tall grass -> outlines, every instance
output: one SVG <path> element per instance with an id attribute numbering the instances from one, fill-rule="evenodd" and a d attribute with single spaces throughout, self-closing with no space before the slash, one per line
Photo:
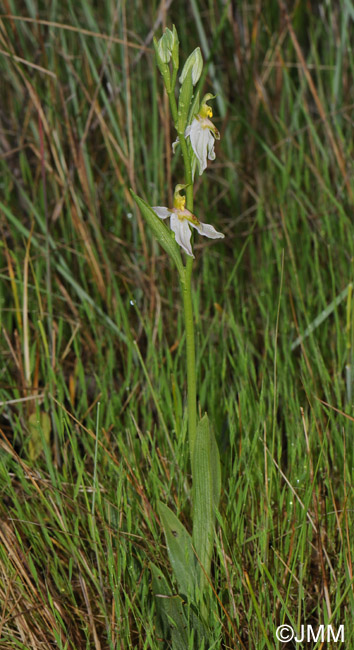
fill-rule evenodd
<path id="1" fill-rule="evenodd" d="M 3 5 L 0 25 L 1 75 L 1 352 L 0 399 L 1 443 L 0 648 L 116 649 L 169 647 L 156 615 L 157 603 L 151 592 L 150 560 L 171 576 L 156 505 L 159 498 L 171 506 L 188 528 L 190 520 L 189 461 L 186 445 L 184 333 L 176 278 L 165 254 L 157 247 L 131 202 L 130 186 L 150 203 L 165 205 L 182 161 L 170 157 L 170 118 L 153 62 L 152 35 L 175 22 L 186 54 L 199 43 L 211 62 L 204 87 L 219 94 L 215 121 L 222 135 L 215 163 L 197 186 L 201 220 L 213 224 L 227 235 L 217 247 L 198 239 L 194 275 L 199 413 L 207 409 L 215 427 L 222 459 L 223 487 L 213 567 L 210 648 L 282 648 L 274 633 L 280 623 L 345 626 L 345 648 L 353 645 L 353 474 L 354 468 L 352 383 L 353 308 L 349 286 L 353 279 L 352 169 L 353 3 L 297 3 L 289 16 L 280 2 L 225 4 L 219 1 L 170 3 L 54 2 L 47 6 L 40 2 L 7 0 Z"/>

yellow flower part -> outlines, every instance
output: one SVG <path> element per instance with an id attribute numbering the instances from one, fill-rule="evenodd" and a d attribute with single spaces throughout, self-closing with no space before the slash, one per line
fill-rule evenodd
<path id="1" fill-rule="evenodd" d="M 208 104 L 204 103 L 201 107 L 198 114 L 202 119 L 213 117 L 213 113 L 211 108 Z"/>

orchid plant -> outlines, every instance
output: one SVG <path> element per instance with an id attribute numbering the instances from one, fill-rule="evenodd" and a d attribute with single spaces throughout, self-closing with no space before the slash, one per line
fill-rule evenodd
<path id="1" fill-rule="evenodd" d="M 163 630 L 171 636 L 173 650 L 189 647 L 187 631 L 191 627 L 198 647 L 203 647 L 206 641 L 208 610 L 207 589 L 210 576 L 215 530 L 215 516 L 219 503 L 221 488 L 221 474 L 218 447 L 207 414 L 197 423 L 194 324 L 192 301 L 192 277 L 193 261 L 192 228 L 201 235 L 215 240 L 224 237 L 212 224 L 203 224 L 194 213 L 193 203 L 194 199 L 193 183 L 196 169 L 202 174 L 207 168 L 207 160 L 215 160 L 214 142 L 220 138 L 219 132 L 211 120 L 213 115 L 209 102 L 215 97 L 208 92 L 201 100 L 197 86 L 204 66 L 199 46 L 188 57 L 179 76 L 180 88 L 176 90 L 179 62 L 179 42 L 175 25 L 172 30 L 167 28 L 159 41 L 154 40 L 156 63 L 161 72 L 178 138 L 173 144 L 173 154 L 180 146 L 184 168 L 184 182 L 175 185 L 173 207 L 151 206 L 132 192 L 133 197 L 160 244 L 170 256 L 177 268 L 183 297 L 186 345 L 188 433 L 192 478 L 193 526 L 192 535 L 186 530 L 172 510 L 160 501 L 158 511 L 164 530 L 169 557 L 181 598 L 172 597 L 170 586 L 160 569 L 151 562 L 153 589 L 156 596 Z M 183 604 L 184 600 L 192 606 L 188 614 Z M 170 218 L 170 230 L 163 222 Z M 187 255 L 184 264 L 180 248 Z"/>

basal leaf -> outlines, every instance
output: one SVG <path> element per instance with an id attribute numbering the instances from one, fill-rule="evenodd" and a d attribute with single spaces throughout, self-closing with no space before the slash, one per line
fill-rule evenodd
<path id="1" fill-rule="evenodd" d="M 162 571 L 154 564 L 150 562 L 150 567 L 152 575 L 152 588 L 156 601 L 157 611 L 160 617 L 162 625 L 162 632 L 165 637 L 171 634 L 173 650 L 186 650 L 189 646 L 189 638 L 191 629 L 194 628 L 194 638 L 198 645 L 197 647 L 202 649 L 208 636 L 207 629 L 200 617 L 198 612 L 191 602 L 187 603 L 183 597 L 172 593 L 169 585 Z"/>
<path id="2" fill-rule="evenodd" d="M 193 598 L 198 581 L 199 570 L 192 547 L 192 541 L 191 537 L 183 525 L 172 511 L 163 503 L 159 502 L 158 507 L 158 512 L 161 519 L 164 530 L 167 548 L 171 565 L 177 581 L 180 592 L 188 596 Z"/>
<path id="3" fill-rule="evenodd" d="M 210 426 L 208 417 L 206 414 L 200 421 L 197 427 L 192 464 L 193 478 L 193 543 L 197 556 L 207 575 L 210 575 L 210 570 L 214 539 L 215 511 L 219 504 L 221 488 L 221 473 L 219 452 L 213 431 Z M 201 587 L 206 580 L 203 572 L 201 572 Z"/>
<path id="4" fill-rule="evenodd" d="M 162 622 L 163 634 L 167 636 L 170 632 L 172 638 L 173 650 L 185 650 L 188 646 L 188 637 L 187 622 L 184 611 L 182 598 L 178 595 L 172 594 L 168 583 L 162 571 L 154 564 L 150 562 L 150 567 L 152 575 L 152 587 L 154 595 L 156 599 L 156 604 L 157 610 Z"/>

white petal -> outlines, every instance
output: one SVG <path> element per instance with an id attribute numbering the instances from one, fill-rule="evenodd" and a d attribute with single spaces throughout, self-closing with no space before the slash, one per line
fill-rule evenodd
<path id="1" fill-rule="evenodd" d="M 213 225 L 200 223 L 199 225 L 195 225 L 191 223 L 190 225 L 191 225 L 197 229 L 200 234 L 207 237 L 212 239 L 223 238 L 225 237 L 225 235 L 215 230 L 216 229 L 212 226 Z"/>
<path id="2" fill-rule="evenodd" d="M 187 220 L 180 220 L 177 215 L 173 214 L 172 213 L 170 221 L 170 226 L 172 230 L 175 234 L 175 238 L 176 242 L 180 245 L 189 256 L 194 257 L 191 247 L 190 240 L 191 236 L 191 232 Z"/>
<path id="3" fill-rule="evenodd" d="M 209 131 L 202 128 L 197 120 L 197 125 L 192 124 L 192 128 L 190 134 L 190 138 L 193 150 L 198 159 L 200 176 L 204 170 L 207 166 L 207 152 L 209 136 Z"/>
<path id="4" fill-rule="evenodd" d="M 165 219 L 170 216 L 171 213 L 169 209 L 165 207 L 155 206 L 156 207 L 152 207 L 152 209 L 160 219 Z"/>

